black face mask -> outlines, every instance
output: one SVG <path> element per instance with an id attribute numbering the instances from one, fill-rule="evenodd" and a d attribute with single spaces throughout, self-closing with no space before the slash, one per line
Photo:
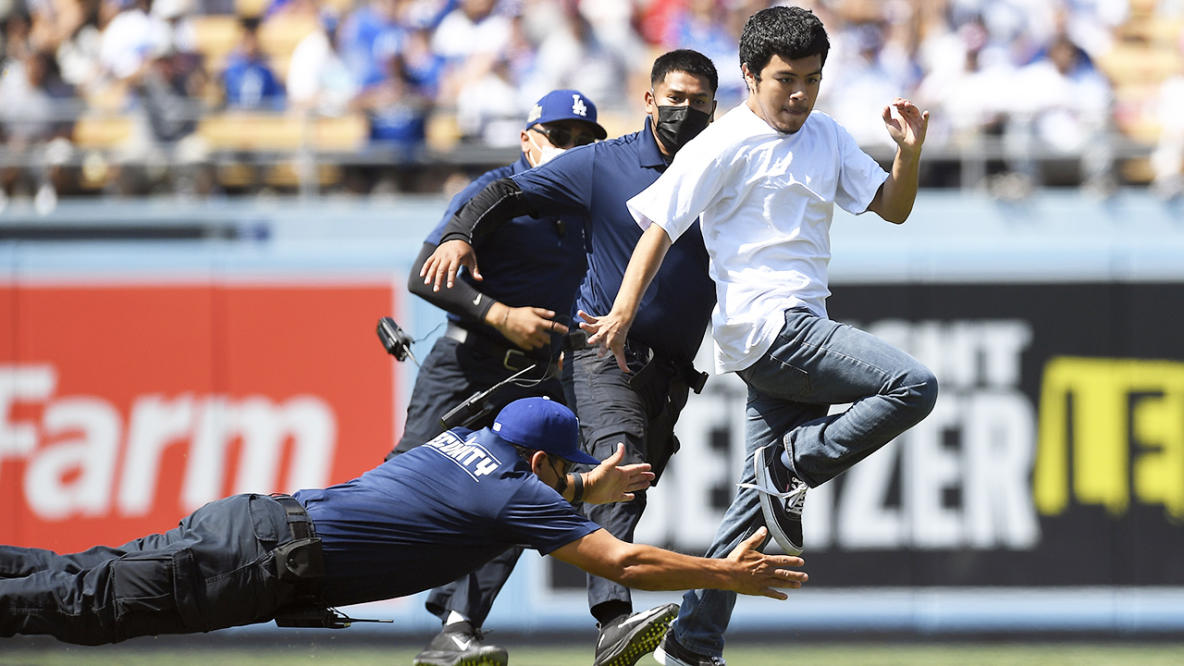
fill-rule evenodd
<path id="1" fill-rule="evenodd" d="M 655 122 L 655 135 L 672 156 L 682 147 L 706 128 L 710 122 L 712 116 L 701 111 L 694 109 L 689 106 L 658 106 L 658 116 Z"/>

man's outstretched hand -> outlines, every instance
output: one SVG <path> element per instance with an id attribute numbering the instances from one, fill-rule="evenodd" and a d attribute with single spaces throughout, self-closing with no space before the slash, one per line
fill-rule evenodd
<path id="1" fill-rule="evenodd" d="M 596 504 L 630 501 L 634 498 L 634 492 L 648 488 L 655 477 L 649 463 L 639 463 L 627 465 L 620 465 L 625 453 L 624 443 L 618 443 L 616 451 L 593 470 L 584 473 L 585 483 L 584 502 Z"/>
<path id="2" fill-rule="evenodd" d="M 477 281 L 484 280 L 479 271 L 475 254 L 471 245 L 463 240 L 456 239 L 441 243 L 426 261 L 420 271 L 420 275 L 424 280 L 424 284 L 433 284 L 433 291 L 439 291 L 442 284 L 449 288 L 453 287 L 460 268 L 464 266 Z"/>
<path id="3" fill-rule="evenodd" d="M 777 588 L 800 588 L 808 579 L 808 575 L 804 572 L 792 570 L 788 567 L 802 567 L 805 563 L 803 559 L 795 556 L 781 555 L 766 555 L 757 549 L 767 540 L 767 528 L 762 526 L 750 537 L 738 545 L 726 558 L 728 562 L 737 566 L 733 575 L 736 584 L 732 589 L 738 593 L 784 600 L 789 597 Z"/>
<path id="4" fill-rule="evenodd" d="M 581 310 L 576 313 L 583 321 L 580 325 L 581 329 L 588 333 L 587 344 L 599 347 L 597 356 L 602 356 L 607 351 L 612 353 L 616 359 L 619 368 L 626 373 L 630 373 L 624 354 L 624 346 L 632 322 L 621 315 L 611 312 L 606 315 L 597 317 Z"/>

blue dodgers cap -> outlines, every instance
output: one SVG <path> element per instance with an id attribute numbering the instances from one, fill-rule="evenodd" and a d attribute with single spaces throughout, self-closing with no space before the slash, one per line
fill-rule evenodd
<path id="1" fill-rule="evenodd" d="M 543 397 L 533 397 L 512 401 L 500 411 L 491 428 L 499 437 L 509 442 L 526 448 L 540 450 L 576 463 L 599 465 L 601 461 L 583 452 L 579 445 L 579 427 L 578 420 L 570 409 L 559 403 Z"/>
<path id="2" fill-rule="evenodd" d="M 553 91 L 540 98 L 529 114 L 525 128 L 528 129 L 537 124 L 544 124 L 564 120 L 573 120 L 586 122 L 592 126 L 598 139 L 604 139 L 607 135 L 606 130 L 597 123 L 597 110 L 595 105 L 579 91 L 572 89 L 562 89 Z"/>

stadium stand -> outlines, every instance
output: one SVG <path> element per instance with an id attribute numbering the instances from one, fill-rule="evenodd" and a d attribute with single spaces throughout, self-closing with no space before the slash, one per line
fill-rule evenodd
<path id="1" fill-rule="evenodd" d="M 203 164 L 214 176 L 203 190 L 247 193 L 266 188 L 307 192 L 335 190 L 364 194 L 380 183 L 438 191 L 443 178 L 392 179 L 389 174 L 431 162 L 467 174 L 512 158 L 516 139 L 493 112 L 473 115 L 474 98 L 510 118 L 525 114 L 531 101 L 551 87 L 591 88 L 611 136 L 635 130 L 651 57 L 673 47 L 699 47 L 716 60 L 721 72 L 721 110 L 739 102 L 744 92 L 733 76 L 736 37 L 745 17 L 767 2 L 710 0 L 370 0 L 62 0 L 35 2 L 0 3 L 4 28 L 0 56 L 0 158 L 3 201 L 49 186 L 62 196 L 103 192 L 160 193 L 178 185 L 170 171 Z M 1016 0 L 879 3 L 862 0 L 802 1 L 824 18 L 834 43 L 820 108 L 843 118 L 867 115 L 872 102 L 835 92 L 869 72 L 882 72 L 902 94 L 917 97 L 934 112 L 924 177 L 926 186 L 985 188 L 1006 197 L 1043 185 L 1106 189 L 1168 180 L 1174 161 L 1160 104 L 1169 83 L 1184 74 L 1184 6 L 1158 0 L 1027 3 Z M 279 80 L 302 86 L 280 108 L 247 112 L 228 108 L 219 80 L 242 42 L 242 17 L 255 17 L 264 59 Z M 957 97 L 958 84 L 976 71 L 946 71 L 973 55 L 978 70 L 1017 87 L 978 101 Z M 1088 94 L 1037 100 L 1023 83 L 1038 74 L 1069 91 L 1092 85 L 1104 114 L 1097 120 L 1075 102 Z M 497 25 L 496 52 L 483 52 L 476 37 L 465 49 L 443 48 L 435 32 L 447 20 L 450 35 Z M 1050 48 L 1060 39 L 1075 46 L 1080 58 L 1057 76 L 1048 63 Z M 138 40 L 139 63 L 109 42 Z M 589 72 L 612 72 L 613 63 L 627 63 L 628 73 L 598 76 Z M 294 77 L 290 64 L 298 47 L 306 51 Z M 48 71 L 39 73 L 35 54 L 48 55 Z M 350 170 L 367 172 L 366 178 L 342 178 Z M 562 62 L 590 64 L 564 70 Z M 386 85 L 386 96 L 367 95 Z"/>

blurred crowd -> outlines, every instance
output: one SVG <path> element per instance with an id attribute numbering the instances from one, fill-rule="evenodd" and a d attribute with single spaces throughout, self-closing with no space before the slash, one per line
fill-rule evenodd
<path id="1" fill-rule="evenodd" d="M 228 159 L 207 121 L 228 114 L 268 114 L 276 118 L 358 117 L 363 134 L 353 154 L 366 155 L 369 171 L 424 165 L 451 149 L 463 164 L 465 147 L 502 148 L 516 145 L 523 119 L 535 100 L 554 88 L 578 88 L 597 103 L 612 136 L 638 129 L 652 58 L 671 48 L 695 48 L 712 58 L 720 72 L 720 111 L 742 102 L 745 93 L 737 59 L 737 40 L 746 17 L 771 3 L 766 0 L 246 0 L 0 0 L 0 205 L 10 196 L 27 193 L 49 207 L 59 193 L 94 187 L 140 192 L 163 186 L 215 192 L 220 186 L 214 156 Z M 1103 190 L 1116 185 L 1115 156 L 1131 118 L 1152 119 L 1148 178 L 1167 196 L 1179 195 L 1184 142 L 1184 79 L 1173 60 L 1134 96 L 1122 94 L 1127 65 L 1105 66 L 1136 12 L 1181 24 L 1184 0 L 801 0 L 825 21 L 833 42 L 818 108 L 835 116 L 868 149 L 891 149 L 878 111 L 895 96 L 908 96 L 932 112 L 927 151 L 982 151 L 1016 184 L 1040 183 L 1040 162 L 1067 156 L 1080 163 L 1078 184 Z M 352 181 L 351 188 L 367 192 L 383 181 L 381 176 Z M 115 117 L 118 131 L 92 121 L 83 133 L 81 121 Z M 1172 53 L 1179 61 L 1184 45 L 1176 28 Z M 401 187 L 431 187 L 403 180 Z M 120 177 L 134 168 L 139 179 Z"/>

